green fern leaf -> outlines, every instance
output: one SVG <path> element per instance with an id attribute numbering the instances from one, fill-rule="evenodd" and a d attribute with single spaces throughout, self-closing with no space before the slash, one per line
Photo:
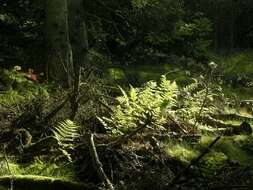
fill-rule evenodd
<path id="1" fill-rule="evenodd" d="M 138 97 L 137 98 L 137 93 L 136 89 L 131 86 L 130 91 L 130 97 L 133 102 L 137 101 Z"/>
<path id="2" fill-rule="evenodd" d="M 78 134 L 79 126 L 74 123 L 74 122 L 70 120 L 66 120 L 64 121 L 59 123 L 58 126 L 53 129 L 53 132 L 54 136 L 57 140 L 60 146 L 67 148 L 73 148 L 74 140 L 79 137 L 79 132 Z"/>

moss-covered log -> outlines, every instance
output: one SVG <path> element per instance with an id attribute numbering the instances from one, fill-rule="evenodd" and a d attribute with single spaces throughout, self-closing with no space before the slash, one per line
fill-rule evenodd
<path id="1" fill-rule="evenodd" d="M 227 124 L 222 121 L 216 119 L 209 116 L 204 116 L 206 117 L 202 117 L 198 118 L 198 122 L 217 128 L 213 130 L 214 134 L 216 132 L 222 133 L 220 134 L 225 135 L 231 136 L 229 135 L 249 134 L 247 135 L 252 134 L 252 129 L 249 123 L 245 122 L 244 122 L 240 125 Z"/>
<path id="2" fill-rule="evenodd" d="M 241 115 L 235 113 L 231 114 L 227 114 L 223 113 L 222 114 L 214 115 L 211 116 L 216 119 L 229 120 L 235 120 L 244 121 L 251 122 L 253 121 L 253 117 L 249 117 Z"/>
<path id="3" fill-rule="evenodd" d="M 15 176 L 12 178 L 12 176 L 1 176 L 0 179 L 0 186 L 1 186 L 8 189 L 10 187 L 11 181 L 13 178 L 13 189 L 18 190 L 97 190 L 98 188 L 93 185 L 89 184 L 80 183 L 67 181 L 62 179 L 49 177 L 28 175 L 26 176 Z"/>

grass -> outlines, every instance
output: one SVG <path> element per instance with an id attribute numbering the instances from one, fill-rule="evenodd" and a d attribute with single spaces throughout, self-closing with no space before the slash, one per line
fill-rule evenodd
<path id="1" fill-rule="evenodd" d="M 137 86 L 151 80 L 159 80 L 161 77 L 161 75 L 166 75 L 169 80 L 176 80 L 178 84 L 183 83 L 187 80 L 187 76 L 185 71 L 181 69 L 180 71 L 179 66 L 177 66 L 169 64 L 161 64 L 157 65 L 147 64 L 145 65 L 133 65 L 125 66 L 111 67 L 107 69 L 108 74 L 110 79 L 120 84 L 129 84 L 129 83 L 135 86 Z"/>
<path id="2" fill-rule="evenodd" d="M 40 161 L 34 162 L 30 164 L 18 164 L 11 160 L 8 160 L 8 162 L 10 170 L 8 168 L 6 161 L 2 160 L 0 163 L 0 176 L 5 176 L 6 174 L 13 175 L 36 175 L 40 176 L 51 177 L 60 178 L 64 180 L 72 180 L 72 181 L 76 179 L 74 169 L 72 165 L 71 164 L 65 165 L 57 165 L 53 163 L 48 163 Z"/>
<path id="3" fill-rule="evenodd" d="M 213 148 L 213 151 L 218 152 L 222 152 L 229 160 L 233 160 L 238 162 L 241 164 L 245 165 L 249 165 L 250 164 L 252 168 L 253 166 L 253 162 L 252 160 L 253 154 L 247 151 L 246 146 L 250 146 L 249 145 L 253 146 L 253 141 L 248 139 L 252 139 L 252 136 L 242 135 L 234 135 L 236 136 L 226 137 L 222 137 Z M 206 136 L 202 136 L 201 141 L 200 139 L 199 146 L 202 147 L 206 147 L 213 141 L 214 137 Z"/>
<path id="4" fill-rule="evenodd" d="M 203 169 L 204 175 L 206 174 L 208 175 L 216 172 L 220 169 L 226 164 L 230 161 L 241 164 L 239 166 L 247 166 L 253 169 L 253 140 L 252 136 L 242 135 L 236 135 L 234 136 L 226 137 L 222 137 L 210 150 L 210 152 L 205 155 L 201 160 L 201 166 Z M 171 156 L 181 161 L 186 164 L 188 164 L 194 159 L 198 157 L 204 150 L 216 137 L 213 136 L 203 135 L 197 144 L 191 145 L 192 144 L 183 143 L 169 142 L 165 145 L 167 153 Z"/>
<path id="5" fill-rule="evenodd" d="M 214 54 L 213 53 L 212 58 L 219 66 L 224 75 L 225 79 L 234 79 L 242 77 L 242 76 L 248 78 L 250 81 L 253 76 L 253 69 L 252 64 L 253 66 L 253 55 L 252 51 L 238 51 L 240 52 L 236 52 L 228 54 L 220 55 Z M 239 96 L 242 99 L 252 99 L 253 97 L 253 88 L 251 87 L 241 87 L 239 84 L 235 87 L 231 87 L 227 85 L 224 85 L 223 87 L 225 94 L 231 97 L 235 96 Z"/>
<path id="6" fill-rule="evenodd" d="M 198 150 L 194 149 L 191 145 L 184 143 L 175 143 L 169 142 L 171 143 L 166 144 L 166 152 L 171 156 L 181 161 L 186 164 L 189 163 L 190 163 L 191 160 L 197 157 L 200 153 Z"/>

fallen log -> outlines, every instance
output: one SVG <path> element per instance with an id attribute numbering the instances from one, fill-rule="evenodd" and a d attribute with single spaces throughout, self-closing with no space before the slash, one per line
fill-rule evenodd
<path id="1" fill-rule="evenodd" d="M 96 190 L 99 188 L 91 184 L 78 183 L 76 182 L 67 181 L 63 179 L 51 177 L 28 175 L 22 176 L 24 175 L 17 175 L 15 176 L 1 176 L 0 179 L 0 186 L 1 186 L 6 189 L 9 189 L 12 179 L 13 181 L 13 189 L 18 190 L 36 190 L 57 190 L 61 189 L 68 190 Z"/>
<path id="2" fill-rule="evenodd" d="M 253 121 L 253 117 L 244 116 L 236 113 L 229 114 L 223 113 L 216 115 L 212 115 L 212 117 L 216 119 L 229 120 L 236 120 L 249 122 Z"/>
<path id="3" fill-rule="evenodd" d="M 236 135 L 245 134 L 249 135 L 252 134 L 252 129 L 249 123 L 245 122 L 241 122 L 243 123 L 240 125 L 227 124 L 222 121 L 216 119 L 209 116 L 204 116 L 206 117 L 200 117 L 197 119 L 200 123 L 214 127 L 215 128 L 211 131 L 208 132 L 214 132 L 212 133 L 218 132 L 222 134 L 223 135 L 231 136 L 232 135 Z"/>

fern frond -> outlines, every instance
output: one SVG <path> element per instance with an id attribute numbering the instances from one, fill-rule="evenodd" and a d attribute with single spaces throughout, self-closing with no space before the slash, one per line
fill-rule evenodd
<path id="1" fill-rule="evenodd" d="M 137 101 L 138 97 L 137 92 L 135 88 L 131 86 L 130 91 L 130 97 L 133 102 Z"/>
<path id="2" fill-rule="evenodd" d="M 59 123 L 53 130 L 54 137 L 56 138 L 60 146 L 68 148 L 73 148 L 74 141 L 78 136 L 79 138 L 79 131 L 78 133 L 79 127 L 79 126 L 74 123 L 74 122 L 70 120 L 66 120 L 64 121 Z"/>

